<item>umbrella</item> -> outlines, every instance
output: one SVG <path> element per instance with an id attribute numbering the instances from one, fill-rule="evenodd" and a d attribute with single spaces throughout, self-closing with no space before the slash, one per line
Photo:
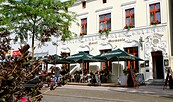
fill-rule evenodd
<path id="1" fill-rule="evenodd" d="M 61 59 L 64 59 L 60 56 L 56 54 L 52 54 L 54 55 L 50 55 L 46 57 L 45 57 L 44 61 L 49 64 L 66 64 L 70 62 L 66 61 Z"/>
<path id="2" fill-rule="evenodd" d="M 143 60 L 135 56 L 131 55 L 124 51 L 120 49 L 115 49 L 117 50 L 113 50 L 109 52 L 95 56 L 94 58 L 106 59 L 112 61 L 118 61 L 118 64 L 119 64 L 119 61 L 134 60 L 134 61 L 137 60 Z M 118 70 L 118 73 L 120 72 L 119 71 L 120 70 Z M 118 74 L 118 78 L 119 76 L 119 74 Z M 119 66 L 118 67 L 118 69 L 119 69 Z"/>
<path id="3" fill-rule="evenodd" d="M 109 52 L 105 53 L 99 56 L 105 58 L 108 60 L 115 61 L 122 61 L 131 60 L 135 60 L 135 57 L 132 56 L 126 52 L 120 49 L 115 49 L 117 50 L 113 50 Z"/>
<path id="4" fill-rule="evenodd" d="M 71 62 L 72 63 L 79 63 L 92 62 L 104 62 L 107 60 L 97 59 L 92 57 L 94 56 L 87 53 L 83 52 L 80 52 L 78 53 L 67 57 L 66 60 Z M 83 71 L 82 69 L 82 73 L 83 75 Z"/>
<path id="5" fill-rule="evenodd" d="M 69 56 L 66 58 L 64 59 L 71 62 L 72 63 L 77 63 L 90 62 L 105 62 L 106 60 L 94 58 L 93 59 L 93 55 L 88 54 L 84 52 L 79 52 L 79 53 Z"/>
<path id="6" fill-rule="evenodd" d="M 134 60 L 136 61 L 144 61 L 144 60 L 131 54 L 128 54 L 136 59 Z"/>

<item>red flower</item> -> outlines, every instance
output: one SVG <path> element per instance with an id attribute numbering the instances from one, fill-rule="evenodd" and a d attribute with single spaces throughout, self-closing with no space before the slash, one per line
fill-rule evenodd
<path id="1" fill-rule="evenodd" d="M 129 28 L 127 26 L 127 23 L 124 27 L 124 29 L 125 29 Z"/>
<path id="2" fill-rule="evenodd" d="M 159 20 L 156 20 L 157 25 L 159 22 Z"/>

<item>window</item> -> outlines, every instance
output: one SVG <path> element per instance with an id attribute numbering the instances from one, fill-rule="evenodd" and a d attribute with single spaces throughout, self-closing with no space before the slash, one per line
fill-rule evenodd
<path id="1" fill-rule="evenodd" d="M 126 66 L 129 68 L 135 69 L 138 73 L 139 71 L 139 62 L 137 61 L 126 61 Z M 138 57 L 138 47 L 127 47 L 129 48 L 124 48 L 124 49 L 126 52 L 135 56 Z"/>
<path id="2" fill-rule="evenodd" d="M 160 24 L 161 23 L 161 19 L 160 8 L 160 3 L 154 3 L 156 4 L 151 4 L 149 5 L 150 11 L 150 23 L 151 25 Z"/>
<path id="3" fill-rule="evenodd" d="M 125 18 L 126 26 L 132 28 L 135 26 L 135 19 L 134 12 L 134 8 L 130 8 L 132 9 L 126 9 L 125 12 Z"/>
<path id="4" fill-rule="evenodd" d="M 85 19 L 81 19 L 81 31 L 80 35 L 86 35 L 87 33 L 87 18 L 83 18 Z"/>
<path id="5" fill-rule="evenodd" d="M 103 0 L 103 3 L 107 3 L 107 0 Z"/>
<path id="6" fill-rule="evenodd" d="M 111 30 L 111 13 L 107 13 L 109 14 L 100 15 L 99 18 L 99 30 Z"/>
<path id="7" fill-rule="evenodd" d="M 107 61 L 105 64 L 105 62 L 101 62 L 101 70 L 105 70 L 103 69 L 107 68 L 106 71 L 107 69 L 110 73 L 112 70 L 112 62 L 111 61 Z M 103 50 L 100 50 L 100 53 L 103 54 L 111 51 L 111 49 L 107 49 Z"/>
<path id="8" fill-rule="evenodd" d="M 86 1 L 82 1 L 82 8 L 86 8 Z"/>
<path id="9" fill-rule="evenodd" d="M 85 63 L 81 63 L 81 68 L 83 68 L 83 74 L 85 75 L 89 74 L 89 62 L 83 62 Z M 89 51 L 81 51 L 79 52 L 84 52 L 88 54 L 89 54 Z"/>

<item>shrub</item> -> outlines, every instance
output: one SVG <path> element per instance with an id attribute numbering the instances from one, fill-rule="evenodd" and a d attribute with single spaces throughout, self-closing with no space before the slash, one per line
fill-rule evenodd
<path id="1" fill-rule="evenodd" d="M 34 87 L 30 90 L 26 90 L 26 88 L 24 85 L 30 81 L 35 77 L 36 72 L 40 65 L 40 61 L 33 62 L 28 50 L 31 47 L 27 44 L 19 49 L 21 55 L 20 57 L 6 56 L 6 52 L 11 49 L 10 47 L 10 43 L 11 39 L 9 38 L 8 37 L 9 32 L 6 30 L 0 33 L 0 102 L 14 102 L 14 100 L 18 98 L 18 99 L 22 97 L 26 97 L 36 101 L 36 100 L 41 99 L 42 96 L 41 96 L 39 91 L 40 87 L 39 87 L 41 83 L 37 83 L 35 87 Z"/>

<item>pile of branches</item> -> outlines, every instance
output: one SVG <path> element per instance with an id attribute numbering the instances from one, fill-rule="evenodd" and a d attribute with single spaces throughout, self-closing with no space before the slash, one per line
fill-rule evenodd
<path id="1" fill-rule="evenodd" d="M 6 53 L 11 49 L 10 47 L 10 43 L 11 39 L 9 37 L 8 39 L 9 32 L 6 30 L 2 32 L 0 32 L 0 102 L 14 102 L 23 97 L 27 98 L 29 100 L 36 101 L 40 101 L 40 100 L 42 97 L 40 92 L 39 91 L 41 86 L 41 82 L 37 82 L 34 87 L 33 87 L 28 90 L 25 85 L 35 78 L 36 75 L 39 68 L 41 64 L 40 63 L 42 62 L 38 61 L 33 61 L 31 56 L 30 55 L 28 49 L 31 47 L 27 44 L 20 48 L 19 49 L 21 56 L 17 57 L 10 56 L 6 56 Z"/>

